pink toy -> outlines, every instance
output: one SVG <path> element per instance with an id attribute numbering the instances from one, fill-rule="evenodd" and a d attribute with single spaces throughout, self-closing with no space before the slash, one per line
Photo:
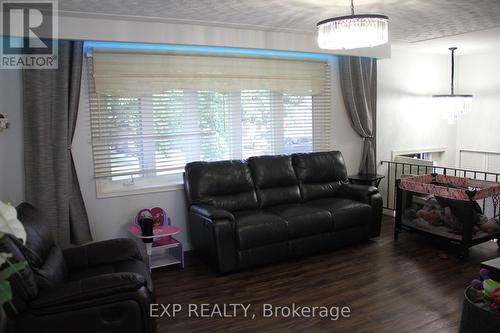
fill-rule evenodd
<path id="1" fill-rule="evenodd" d="M 147 209 L 143 209 L 139 211 L 136 215 L 135 220 L 135 224 L 139 225 L 139 221 L 144 218 L 149 218 L 153 220 L 154 222 L 154 227 L 156 227 L 166 225 L 170 225 L 170 219 L 169 219 L 165 210 L 159 207 L 153 207 L 155 208 Z"/>

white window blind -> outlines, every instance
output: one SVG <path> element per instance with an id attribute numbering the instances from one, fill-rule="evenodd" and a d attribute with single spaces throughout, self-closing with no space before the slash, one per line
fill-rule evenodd
<path id="1" fill-rule="evenodd" d="M 95 49 L 88 62 L 92 144 L 95 178 L 102 183 L 115 188 L 145 187 L 179 183 L 186 162 L 198 160 L 242 159 L 255 155 L 318 151 L 331 149 L 331 98 L 330 69 L 327 61 L 204 55 L 122 53 Z"/>

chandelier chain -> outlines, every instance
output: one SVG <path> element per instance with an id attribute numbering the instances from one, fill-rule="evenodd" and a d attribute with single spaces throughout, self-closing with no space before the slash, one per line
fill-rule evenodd
<path id="1" fill-rule="evenodd" d="M 354 5 L 353 0 L 351 0 L 351 15 L 354 15 Z"/>
<path id="2" fill-rule="evenodd" d="M 454 95 L 454 60 L 454 53 L 456 49 L 457 48 L 450 48 L 451 52 L 451 95 Z"/>

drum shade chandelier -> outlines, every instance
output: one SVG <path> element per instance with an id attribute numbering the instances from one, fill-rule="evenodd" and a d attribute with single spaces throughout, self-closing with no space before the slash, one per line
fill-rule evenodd
<path id="1" fill-rule="evenodd" d="M 454 91 L 454 54 L 458 47 L 450 47 L 449 49 L 451 52 L 451 94 L 438 94 L 432 96 L 436 106 L 437 110 L 441 112 L 446 119 L 447 119 L 449 123 L 454 123 L 458 120 L 466 113 L 470 111 L 472 105 L 472 101 L 473 95 L 467 94 L 455 94 Z"/>
<path id="2" fill-rule="evenodd" d="M 355 15 L 353 0 L 351 0 L 351 15 L 331 18 L 321 21 L 317 23 L 318 33 L 318 48 L 335 50 L 342 49 L 351 49 L 368 47 L 372 47 L 384 44 L 388 42 L 388 17 L 383 15 L 369 14 Z"/>

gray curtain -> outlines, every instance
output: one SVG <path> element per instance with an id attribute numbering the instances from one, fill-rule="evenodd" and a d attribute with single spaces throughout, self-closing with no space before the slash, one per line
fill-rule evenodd
<path id="1" fill-rule="evenodd" d="M 25 189 L 26 200 L 38 208 L 50 225 L 59 245 L 64 247 L 73 244 L 81 244 L 92 240 L 88 219 L 77 177 L 71 152 L 71 147 L 76 123 L 80 91 L 83 51 L 83 42 L 59 41 L 58 69 L 32 69 L 23 71 L 23 92 Z"/>
<path id="2" fill-rule="evenodd" d="M 359 174 L 375 174 L 377 170 L 376 159 L 376 115 L 377 93 L 377 63 L 376 59 L 359 57 L 341 56 L 339 60 L 340 83 L 345 106 L 353 128 L 359 136 L 363 137 L 364 143 L 362 157 L 359 169 Z"/>

